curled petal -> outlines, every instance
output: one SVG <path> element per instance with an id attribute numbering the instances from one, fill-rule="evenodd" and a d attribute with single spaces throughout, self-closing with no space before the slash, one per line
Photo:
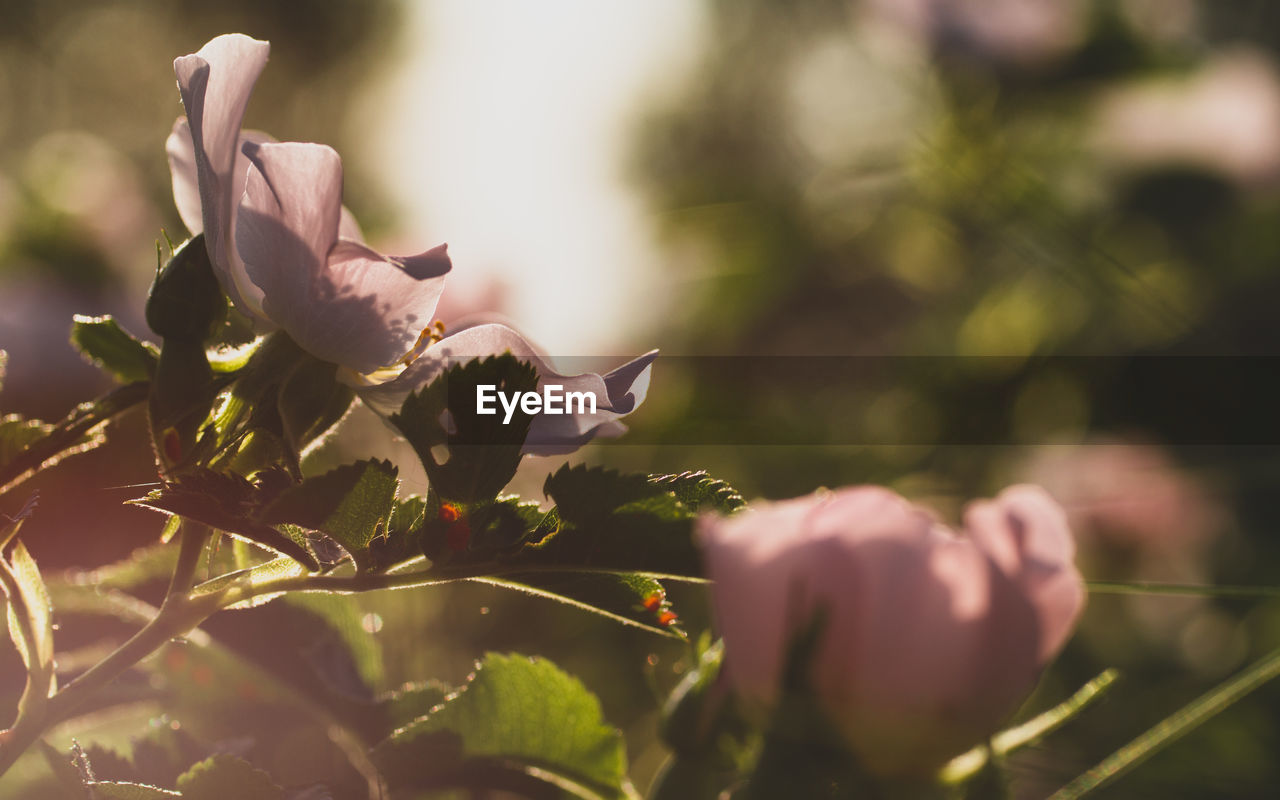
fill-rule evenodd
<path id="1" fill-rule="evenodd" d="M 338 238 L 342 228 L 342 166 L 336 151 L 317 144 L 246 144 L 245 151 L 252 163 L 239 211 L 237 246 L 251 280 L 263 291 L 263 311 L 304 349 L 318 357 L 366 374 L 395 363 L 412 349 L 422 330 L 429 325 L 451 263 L 443 246 L 414 257 L 388 258 L 356 241 Z"/>
<path id="2" fill-rule="evenodd" d="M 201 223 L 210 257 L 227 292 L 241 309 L 252 316 L 261 316 L 251 299 L 254 293 L 236 257 L 234 245 L 235 205 L 247 163 L 240 157 L 241 123 L 253 86 L 268 60 L 269 44 L 237 33 L 216 37 L 196 53 L 175 59 L 174 66 L 189 124 L 184 134 L 176 126 L 168 145 L 174 177 L 175 198 L 184 221 L 195 233 L 189 170 L 194 166 L 200 201 Z M 186 161 L 186 140 L 190 139 L 191 159 Z"/>
<path id="3" fill-rule="evenodd" d="M 597 400 L 595 413 L 553 415 L 539 414 L 534 417 L 524 448 L 527 454 L 546 455 L 572 452 L 597 436 L 617 435 L 626 430 L 619 419 L 637 408 L 647 393 L 651 364 L 658 352 L 652 351 L 604 375 L 585 373 L 571 376 L 558 373 L 536 348 L 513 329 L 501 324 L 482 324 L 458 332 L 429 347 L 399 375 L 383 383 L 357 389 L 366 404 L 384 416 L 396 413 L 410 393 L 428 385 L 450 367 L 475 359 L 509 352 L 521 360 L 532 363 L 538 372 L 540 387 L 550 384 L 562 386 L 565 392 L 592 392 Z"/>
<path id="4" fill-rule="evenodd" d="M 1064 644 L 1084 606 L 1085 596 L 1082 579 L 1074 564 L 1075 546 L 1063 509 L 1040 487 L 1023 485 L 1008 488 L 993 500 L 972 503 L 965 512 L 965 527 L 1005 574 L 1033 598 L 1039 615 L 1039 657 L 1042 663 L 1049 661 Z"/>

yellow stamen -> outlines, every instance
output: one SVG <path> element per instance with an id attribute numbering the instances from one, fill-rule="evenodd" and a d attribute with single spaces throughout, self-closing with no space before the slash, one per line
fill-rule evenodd
<path id="1" fill-rule="evenodd" d="M 443 339 L 445 334 L 445 326 L 442 321 L 436 320 L 421 331 L 413 347 L 398 363 L 406 367 L 419 357 L 430 345 Z"/>

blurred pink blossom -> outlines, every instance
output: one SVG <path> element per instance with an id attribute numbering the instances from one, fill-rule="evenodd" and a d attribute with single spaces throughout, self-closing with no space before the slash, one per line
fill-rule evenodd
<path id="1" fill-rule="evenodd" d="M 1104 96 L 1097 109 L 1093 138 L 1094 146 L 1103 156 L 1122 163 L 1143 167 L 1184 164 L 1218 171 L 1235 180 L 1251 184 L 1280 177 L 1280 77 L 1273 62 L 1260 52 L 1241 50 L 1216 56 L 1187 77 L 1148 79 L 1114 89 Z"/>
<path id="2" fill-rule="evenodd" d="M 866 11 L 872 21 L 887 24 L 915 39 L 946 48 L 974 51 L 993 60 L 1025 64 L 1035 64 L 1052 61 L 1062 56 L 1082 41 L 1088 21 L 1089 4 L 1083 0 L 867 0 Z"/>
<path id="3" fill-rule="evenodd" d="M 966 536 L 954 534 L 927 511 L 880 487 L 858 487 L 756 506 L 734 517 L 702 517 L 698 532 L 712 580 L 712 604 L 725 647 L 727 678 L 750 705 L 766 708 L 777 701 L 782 666 L 789 642 L 819 608 L 825 611 L 825 626 L 810 671 L 812 686 L 866 768 L 882 774 L 920 773 L 932 770 L 997 730 L 1031 691 L 1043 669 L 1070 636 L 1084 603 L 1083 584 L 1074 563 L 1074 544 L 1063 510 L 1040 487 L 1016 486 L 994 499 L 972 503 L 965 513 Z"/>
<path id="4" fill-rule="evenodd" d="M 1179 551 L 1206 541 L 1223 527 L 1223 511 L 1204 487 L 1178 468 L 1160 448 L 1148 445 L 1118 442 L 1097 442 L 1078 445 L 1049 446 L 1043 449 L 1020 471 L 1023 476 L 1046 487 L 1065 506 L 1073 528 L 1082 539 L 1101 539 L 1137 547 L 1151 553 Z"/>

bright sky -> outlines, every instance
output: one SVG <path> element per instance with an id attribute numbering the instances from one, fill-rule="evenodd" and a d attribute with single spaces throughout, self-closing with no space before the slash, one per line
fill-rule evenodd
<path id="1" fill-rule="evenodd" d="M 448 241 L 455 266 L 449 280 L 468 281 L 492 274 L 510 284 L 507 315 L 553 355 L 622 355 L 641 344 L 632 333 L 664 307 L 662 256 L 653 241 L 644 205 L 625 178 L 630 123 L 649 103 L 678 87 L 680 76 L 695 64 L 702 6 L 692 0 L 634 0 L 604 3 L 593 0 L 498 1 L 434 0 L 408 3 L 407 59 L 375 102 L 381 126 L 370 142 L 373 163 L 383 165 L 386 189 L 401 208 L 403 226 L 415 242 Z"/>

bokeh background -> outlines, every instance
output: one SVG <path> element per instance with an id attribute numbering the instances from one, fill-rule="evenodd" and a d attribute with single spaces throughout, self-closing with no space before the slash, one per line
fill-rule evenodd
<path id="1" fill-rule="evenodd" d="M 784 497 L 852 482 L 886 483 L 957 521 L 965 500 L 1024 479 L 1044 484 L 1071 512 L 1087 578 L 1273 586 L 1280 571 L 1273 509 L 1280 469 L 1272 410 L 1280 321 L 1280 7 L 1265 0 L 658 0 L 641 3 L 328 0 L 321 2 L 8 2 L 0 3 L 0 348 L 9 353 L 0 410 L 53 420 L 108 385 L 66 345 L 71 313 L 113 314 L 138 335 L 159 234 L 186 235 L 172 205 L 163 142 L 181 109 L 170 63 L 220 32 L 241 31 L 273 43 L 245 123 L 284 139 L 329 142 L 344 155 L 347 202 L 380 250 L 414 252 L 448 240 L 455 264 L 440 314 L 447 322 L 475 314 L 504 314 L 557 356 L 615 360 L 661 346 L 650 395 L 627 436 L 573 458 L 658 473 L 705 467 L 750 497 Z M 664 755 L 654 735 L 660 698 L 687 665 L 684 647 L 539 600 L 469 585 L 356 598 L 340 612 L 284 602 L 218 619 L 207 629 L 249 665 L 288 680 L 321 704 L 434 676 L 455 684 L 486 649 L 545 654 L 584 679 L 628 738 L 635 782 L 643 789 Z M 1107 701 L 1011 764 L 1017 797 L 1040 798 L 1280 641 L 1280 606 L 1257 598 L 1093 595 L 1079 633 L 1027 709 L 1045 708 L 1109 665 L 1125 675 Z M 0 511 L 14 512 L 34 487 L 41 504 L 23 534 L 45 570 L 98 568 L 156 540 L 162 519 L 119 503 L 144 493 L 157 477 L 136 416 L 109 430 L 111 442 L 0 498 Z M 1271 798 L 1280 782 L 1280 689 L 1268 686 L 1098 795 L 1102 797 Z M 245 739 L 259 761 L 287 770 L 307 747 L 330 747 L 311 719 L 272 706 L 216 720 L 210 703 L 181 718 L 180 705 L 131 707 L 81 737 L 126 752 L 139 726 L 222 740 Z M 389 454 L 402 465 L 408 491 L 424 488 L 410 452 L 370 415 L 355 412 L 317 462 Z M 710 624 L 701 591 L 675 587 L 676 606 L 693 634 Z M 245 681 L 224 664 L 186 687 L 207 700 Z M 516 482 L 530 496 L 556 462 L 533 459 Z M 17 696 L 16 657 L 5 652 L 4 694 Z M 285 621 L 297 635 L 284 647 L 273 634 Z"/>

